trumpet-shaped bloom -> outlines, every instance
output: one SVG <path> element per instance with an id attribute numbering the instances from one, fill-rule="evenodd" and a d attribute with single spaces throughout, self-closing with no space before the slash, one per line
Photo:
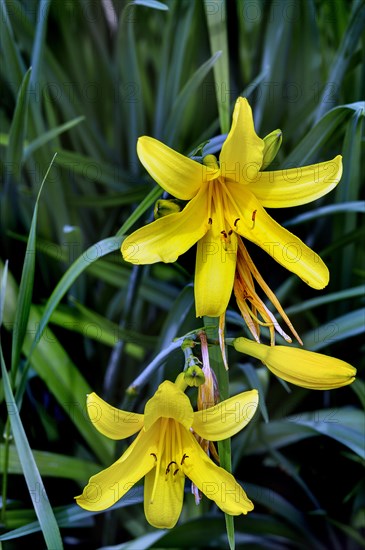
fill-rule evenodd
<path id="1" fill-rule="evenodd" d="M 171 213 L 139 229 L 124 240 L 122 250 L 124 259 L 135 264 L 151 264 L 157 262 L 173 262 L 197 242 L 195 281 L 196 316 L 220 316 L 226 310 L 232 291 L 236 266 L 237 244 L 238 234 L 261 247 L 283 266 L 300 277 L 313 288 L 320 289 L 327 285 L 329 278 L 328 269 L 319 257 L 299 239 L 272 219 L 264 207 L 278 208 L 302 205 L 323 196 L 336 186 L 342 174 L 342 161 L 340 155 L 330 161 L 308 166 L 276 171 L 260 171 L 267 163 L 264 157 L 265 145 L 255 132 L 251 108 L 245 98 L 238 98 L 234 109 L 232 125 L 221 151 L 219 161 L 212 155 L 205 156 L 202 164 L 182 155 L 155 139 L 145 136 L 138 139 L 137 152 L 142 164 L 159 185 L 176 198 L 188 202 L 181 212 Z"/>
<path id="2" fill-rule="evenodd" d="M 185 475 L 209 498 L 214 501 L 226 513 L 234 515 L 245 514 L 253 509 L 253 505 L 242 488 L 230 473 L 213 463 L 197 442 L 194 433 L 207 440 L 221 440 L 232 436 L 242 429 L 252 418 L 256 410 L 258 402 L 257 390 L 253 390 L 239 394 L 212 407 L 194 412 L 188 398 L 176 384 L 165 380 L 159 387 L 156 393 L 146 404 L 144 414 L 127 413 L 111 407 L 94 393 L 90 394 L 87 399 L 88 412 L 96 428 L 105 435 L 113 439 L 122 439 L 138 432 L 138 436 L 120 458 L 113 465 L 92 477 L 81 495 L 76 498 L 77 503 L 84 509 L 92 511 L 103 510 L 111 506 L 144 476 L 144 506 L 146 518 L 150 524 L 158 528 L 171 528 L 176 524 L 182 509 Z"/>
<path id="3" fill-rule="evenodd" d="M 353 366 L 342 360 L 314 352 L 301 349 L 284 346 L 269 346 L 262 344 L 241 337 L 234 340 L 233 344 L 236 350 L 247 354 L 259 359 L 277 376 L 291 383 L 305 388 L 321 390 L 326 390 L 338 388 L 350 384 L 355 380 L 356 370 Z"/>

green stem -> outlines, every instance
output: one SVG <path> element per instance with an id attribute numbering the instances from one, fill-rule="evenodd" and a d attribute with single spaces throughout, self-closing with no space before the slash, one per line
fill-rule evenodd
<path id="1" fill-rule="evenodd" d="M 142 372 L 129 386 L 126 390 L 127 394 L 134 395 L 138 394 L 139 387 L 143 384 L 148 380 L 155 370 L 157 370 L 169 355 L 171 353 L 175 350 L 181 347 L 185 338 L 185 336 L 171 343 L 168 347 L 163 349 Z"/>
<path id="2" fill-rule="evenodd" d="M 219 389 L 220 399 L 225 401 L 229 396 L 229 379 L 228 372 L 225 367 L 221 351 L 219 345 L 211 345 L 209 348 L 209 354 L 210 364 L 215 373 L 217 380 Z M 228 439 L 218 442 L 218 451 L 220 459 L 220 466 L 231 473 L 231 441 Z M 219 318 L 205 317 L 204 318 L 205 331 L 209 342 L 210 341 L 219 341 Z M 234 521 L 233 516 L 225 513 L 225 517 L 227 536 L 229 544 L 231 550 L 234 550 L 235 546 Z"/>

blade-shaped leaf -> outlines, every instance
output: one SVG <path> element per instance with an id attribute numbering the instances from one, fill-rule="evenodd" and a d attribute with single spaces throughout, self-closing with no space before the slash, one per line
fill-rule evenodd
<path id="1" fill-rule="evenodd" d="M 42 481 L 39 471 L 36 464 L 23 427 L 11 388 L 9 379 L 3 357 L 1 347 L 1 366 L 4 388 L 10 422 L 15 442 L 29 492 L 48 549 L 51 550 L 62 550 L 63 546 L 59 528 Z M 38 494 L 42 494 L 42 498 L 38 498 Z"/>
<path id="2" fill-rule="evenodd" d="M 226 5 L 225 0 L 219 0 L 213 3 L 209 0 L 205 0 L 204 3 L 210 41 L 211 53 L 221 52 L 221 55 L 215 64 L 213 68 L 218 109 L 220 121 L 221 132 L 225 133 L 229 131 L 230 123 L 229 102 L 226 97 L 229 86 L 229 66 L 226 13 Z"/>
<path id="3" fill-rule="evenodd" d="M 80 116 L 48 131 L 43 133 L 38 137 L 32 141 L 25 147 L 24 152 L 24 161 L 28 158 L 39 148 L 53 139 L 57 136 L 65 132 L 78 124 L 86 118 L 84 116 Z"/>
<path id="4" fill-rule="evenodd" d="M 31 67 L 25 74 L 20 87 L 17 98 L 15 110 L 9 134 L 9 140 L 6 155 L 6 183 L 9 184 L 12 178 L 16 183 L 19 181 L 23 159 L 23 150 L 27 127 L 28 109 L 29 98 L 28 89 L 32 71 Z"/>
<path id="5" fill-rule="evenodd" d="M 36 200 L 26 250 L 18 296 L 17 305 L 15 314 L 12 344 L 11 366 L 12 380 L 15 379 L 24 339 L 28 323 L 29 315 L 32 299 L 33 288 L 35 268 L 36 246 L 36 231 L 38 208 L 38 204 L 42 190 L 44 184 L 54 161 L 54 157 L 49 166 L 43 180 Z"/>

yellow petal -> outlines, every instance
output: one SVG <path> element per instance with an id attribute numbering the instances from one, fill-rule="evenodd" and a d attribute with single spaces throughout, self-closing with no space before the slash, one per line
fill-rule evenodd
<path id="1" fill-rule="evenodd" d="M 220 156 L 220 165 L 222 176 L 236 182 L 247 183 L 246 176 L 247 173 L 256 172 L 261 168 L 263 157 L 264 141 L 258 137 L 255 131 L 251 108 L 246 98 L 239 97 L 236 102 L 233 114 L 231 129 L 223 145 Z"/>
<path id="2" fill-rule="evenodd" d="M 342 157 L 339 155 L 330 161 L 302 167 L 274 171 L 260 172 L 257 175 L 249 184 L 250 189 L 263 206 L 274 208 L 290 207 L 305 204 L 313 201 L 323 196 L 329 192 L 339 183 L 342 173 Z"/>
<path id="3" fill-rule="evenodd" d="M 184 392 L 179 389 L 177 385 L 169 381 L 164 381 L 159 387 L 153 397 L 146 403 L 144 416 L 145 428 L 147 430 L 160 418 L 170 418 L 180 422 L 189 431 L 193 421 L 193 410 L 189 399 Z"/>
<path id="4" fill-rule="evenodd" d="M 118 440 L 129 437 L 139 431 L 143 426 L 143 415 L 136 413 L 123 411 L 113 407 L 106 402 L 94 393 L 92 393 L 87 396 L 87 410 L 91 421 L 96 429 L 104 435 L 112 439 Z"/>
<path id="5" fill-rule="evenodd" d="M 197 162 L 175 151 L 159 141 L 151 137 L 143 136 L 138 139 L 137 146 L 137 151 L 139 158 L 143 165 L 155 181 L 164 189 L 169 193 L 179 199 L 185 200 L 189 200 L 196 195 L 202 185 L 217 176 L 217 171 L 213 171 Z"/>
<path id="6" fill-rule="evenodd" d="M 174 527 L 178 520 L 181 513 L 183 502 L 185 478 L 180 468 L 174 476 L 174 470 L 171 470 L 166 476 L 166 466 L 168 465 L 163 464 L 157 473 L 156 487 L 154 492 L 153 501 L 151 501 L 151 497 L 155 482 L 156 471 L 152 470 L 146 475 L 144 485 L 144 509 L 146 518 L 149 523 L 156 528 L 164 529 L 165 528 L 169 529 Z"/>
<path id="7" fill-rule="evenodd" d="M 78 505 L 87 510 L 92 511 L 98 511 L 107 509 L 114 504 L 123 496 L 143 477 L 155 466 L 155 459 L 153 455 L 157 452 L 158 435 L 152 429 L 149 433 L 142 430 L 132 444 L 126 451 L 121 458 L 108 468 L 91 477 L 88 484 L 84 489 L 82 495 L 75 497 Z"/>
<path id="8" fill-rule="evenodd" d="M 181 212 L 163 217 L 139 229 L 126 238 L 123 242 L 121 250 L 125 260 L 134 264 L 152 264 L 158 262 L 175 262 L 179 256 L 185 252 L 190 248 L 205 234 L 208 229 L 208 217 L 204 214 L 208 212 L 208 195 L 203 187 L 199 192 L 186 206 Z"/>
<path id="9" fill-rule="evenodd" d="M 284 346 L 267 346 L 263 344 L 258 344 L 245 338 L 239 338 L 234 341 L 234 346 L 238 351 L 246 353 L 261 360 L 275 375 L 293 384 L 303 387 L 311 389 L 325 390 L 337 388 L 350 384 L 354 381 L 356 373 L 356 369 L 351 365 L 339 359 L 330 357 L 322 354 L 301 349 Z"/>
<path id="10" fill-rule="evenodd" d="M 258 394 L 257 390 L 252 390 L 241 393 L 219 403 L 215 406 L 200 410 L 194 413 L 193 429 L 201 437 L 208 440 L 217 441 L 231 437 L 245 427 L 255 414 L 258 404 Z"/>
<path id="11" fill-rule="evenodd" d="M 253 509 L 253 505 L 242 488 L 236 481 L 232 474 L 222 468 L 215 465 L 201 448 L 190 432 L 183 432 L 183 442 L 184 450 L 187 456 L 182 465 L 183 472 L 199 489 L 207 497 L 215 502 L 225 513 L 233 515 L 246 514 Z"/>
<path id="12" fill-rule="evenodd" d="M 226 311 L 232 292 L 236 264 L 237 246 L 237 236 L 233 233 L 230 237 L 230 244 L 225 244 L 220 233 L 220 227 L 213 214 L 213 222 L 205 236 L 198 243 L 196 259 L 195 280 L 194 284 L 195 294 L 196 313 L 197 317 L 204 316 L 218 317 Z"/>
<path id="13" fill-rule="evenodd" d="M 329 273 L 327 267 L 318 255 L 293 234 L 281 226 L 271 218 L 247 187 L 232 183 L 225 184 L 236 206 L 232 207 L 233 202 L 229 200 L 229 209 L 230 223 L 234 225 L 235 229 L 239 234 L 258 245 L 284 267 L 297 275 L 310 286 L 316 289 L 323 289 L 329 282 Z M 238 217 L 239 221 L 234 223 Z"/>

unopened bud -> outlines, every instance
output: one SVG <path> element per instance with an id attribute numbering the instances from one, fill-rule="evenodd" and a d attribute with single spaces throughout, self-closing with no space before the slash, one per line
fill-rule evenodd
<path id="1" fill-rule="evenodd" d="M 261 170 L 263 170 L 270 165 L 275 158 L 280 148 L 282 141 L 282 133 L 280 129 L 278 129 L 271 132 L 271 133 L 264 137 L 263 141 L 264 141 L 263 161 L 262 163 Z"/>
<path id="2" fill-rule="evenodd" d="M 270 346 L 258 343 L 243 337 L 239 337 L 232 341 L 236 350 L 240 352 L 245 353 L 262 361 L 268 368 L 272 372 L 277 376 L 290 383 L 306 388 L 317 390 L 328 390 L 342 387 L 352 383 L 355 379 L 356 369 L 348 363 L 339 359 L 315 352 L 294 347 L 284 346 Z"/>
<path id="3" fill-rule="evenodd" d="M 204 165 L 213 170 L 215 170 L 219 169 L 217 158 L 214 155 L 210 154 L 204 157 L 202 161 Z"/>
<path id="4" fill-rule="evenodd" d="M 205 377 L 203 371 L 199 366 L 195 365 L 194 365 L 185 370 L 184 373 L 184 379 L 187 385 L 191 387 L 197 387 L 202 385 L 205 381 Z"/>
<path id="5" fill-rule="evenodd" d="M 161 199 L 156 201 L 154 209 L 154 216 L 156 220 L 170 214 L 177 213 L 182 210 L 182 206 L 181 202 L 175 199 Z"/>

